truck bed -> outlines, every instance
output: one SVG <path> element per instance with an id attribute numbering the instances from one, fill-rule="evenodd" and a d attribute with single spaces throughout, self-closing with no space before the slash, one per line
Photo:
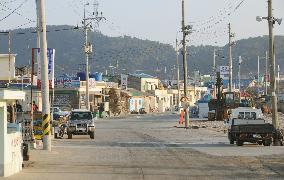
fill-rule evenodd
<path id="1" fill-rule="evenodd" d="M 271 124 L 265 123 L 267 124 L 246 124 L 232 125 L 231 128 L 231 133 L 236 133 L 240 134 L 244 133 L 261 134 L 270 134 L 274 132 L 275 130 L 272 124 Z"/>

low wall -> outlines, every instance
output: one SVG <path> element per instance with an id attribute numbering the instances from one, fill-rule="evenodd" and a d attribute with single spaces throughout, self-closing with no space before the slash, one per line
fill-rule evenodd
<path id="1" fill-rule="evenodd" d="M 22 154 L 22 136 L 20 132 L 16 132 L 8 134 L 7 135 L 7 141 L 5 142 L 4 149 L 5 156 L 4 157 L 4 164 L 0 164 L 0 170 L 1 174 L 0 175 L 1 176 L 7 177 L 19 172 L 22 170 L 23 157 Z"/>

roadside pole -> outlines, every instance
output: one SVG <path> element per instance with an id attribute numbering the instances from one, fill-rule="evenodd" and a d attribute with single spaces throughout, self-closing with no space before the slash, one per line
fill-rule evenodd
<path id="1" fill-rule="evenodd" d="M 186 49 L 186 37 L 187 33 L 185 23 L 185 15 L 184 4 L 184 0 L 182 0 L 182 26 L 183 38 L 182 42 L 183 46 L 183 62 L 184 78 L 184 98 L 185 96 L 187 100 L 187 81 L 188 75 L 187 68 Z M 189 116 L 188 109 L 186 108 L 184 109 L 185 115 L 185 128 L 189 128 Z"/>
<path id="2" fill-rule="evenodd" d="M 86 22 L 86 8 L 85 6 L 89 4 L 85 4 L 84 7 L 84 18 L 83 22 L 84 22 L 85 40 L 85 44 L 84 48 L 86 64 L 86 103 L 85 101 L 86 105 L 86 109 L 89 110 L 90 106 L 89 97 L 89 52 L 88 52 L 90 47 L 88 43 L 88 28 Z"/>
<path id="3" fill-rule="evenodd" d="M 84 17 L 83 21 L 85 37 L 84 51 L 85 55 L 86 65 L 86 99 L 85 97 L 86 109 L 88 110 L 90 109 L 90 105 L 89 88 L 89 56 L 92 52 L 93 53 L 92 45 L 89 41 L 88 43 L 88 31 L 92 29 L 93 28 L 92 23 L 92 21 L 94 21 L 98 24 L 101 20 L 105 20 L 106 18 L 101 15 L 103 14 L 102 12 L 100 13 L 96 10 L 93 13 L 94 17 L 86 17 L 86 6 L 90 5 L 90 3 L 86 3 L 85 5 L 84 3 Z M 96 2 L 94 5 L 94 9 L 98 9 L 97 8 L 98 4 Z"/>
<path id="4" fill-rule="evenodd" d="M 241 79 L 241 68 L 242 58 L 243 57 L 239 56 L 239 74 L 238 72 L 239 76 L 238 78 L 239 78 L 238 82 L 239 81 L 238 83 L 240 84 L 238 84 L 240 93 L 241 93 L 241 81 L 240 83 Z"/>
<path id="5" fill-rule="evenodd" d="M 31 145 L 31 147 L 35 148 L 35 143 L 36 145 L 34 137 L 33 124 L 33 88 L 34 80 L 33 82 L 34 78 L 34 66 L 35 62 L 34 60 L 34 56 L 35 52 L 34 54 L 35 49 L 33 47 L 32 49 L 32 54 L 31 65 L 32 65 L 31 69 L 32 67 L 31 72 L 31 87 L 30 91 L 31 89 L 30 93 L 31 99 L 30 97 L 31 111 L 31 121 L 32 137 L 32 141 L 33 141 Z"/>
<path id="6" fill-rule="evenodd" d="M 265 73 L 265 79 L 264 77 L 265 81 L 265 95 L 269 94 L 268 93 L 268 85 L 266 84 L 268 84 L 267 80 L 268 74 L 268 53 L 266 50 L 265 54 L 266 52 L 266 58 Z"/>
<path id="7" fill-rule="evenodd" d="M 231 91 L 232 93 L 232 78 L 233 80 L 232 71 L 233 70 L 232 63 L 232 38 L 233 36 L 231 32 L 231 25 L 230 22 L 228 26 L 229 30 L 229 88 L 228 88 L 230 93 Z"/>
<path id="8" fill-rule="evenodd" d="M 260 76 L 260 69 L 259 64 L 260 66 L 259 62 L 260 64 L 260 58 L 258 55 L 257 62 L 257 80 L 258 78 L 257 82 L 258 86 L 260 82 L 259 80 Z"/>
<path id="9" fill-rule="evenodd" d="M 37 35 L 37 46 L 35 46 L 39 49 L 36 49 L 32 48 L 32 58 L 31 63 L 32 67 L 31 74 L 31 90 L 30 94 L 31 98 L 30 97 L 31 111 L 31 129 L 33 130 L 33 98 L 33 92 L 34 76 L 35 56 L 35 50 L 41 49 L 40 48 L 40 16 L 39 6 L 40 2 L 39 0 L 35 0 L 36 6 L 37 24 L 37 29 L 36 27 Z M 32 138 L 33 142 L 31 146 L 35 148 L 36 145 L 34 137 L 34 133 L 32 130 Z"/>
<path id="10" fill-rule="evenodd" d="M 176 57 L 177 71 L 177 79 L 178 83 L 177 81 L 178 91 L 178 96 L 177 100 L 178 98 L 177 103 L 178 101 L 177 105 L 178 103 L 178 108 L 179 108 L 181 103 L 180 102 L 180 97 L 181 99 L 180 94 L 180 86 L 179 84 L 180 80 L 180 76 L 179 67 L 180 69 L 179 64 L 179 58 L 178 43 L 178 39 L 176 39 Z"/>
<path id="11" fill-rule="evenodd" d="M 46 28 L 46 23 L 45 4 L 45 0 L 38 0 L 40 1 L 39 5 L 40 17 L 41 37 L 41 41 L 40 45 L 41 45 L 40 51 L 41 69 L 41 82 L 42 102 L 42 114 L 43 142 L 43 150 L 46 150 L 51 151 L 51 147 L 50 128 L 50 110 L 49 95 L 49 91 L 48 70 L 47 49 Z"/>
<path id="12" fill-rule="evenodd" d="M 212 73 L 212 77 L 216 77 L 217 77 L 216 74 L 216 51 L 214 47 L 213 54 L 213 60 Z M 216 91 L 216 87 L 214 84 L 214 90 L 213 95 L 215 98 L 217 94 Z M 214 83 L 215 81 L 216 80 L 213 81 L 213 79 L 211 77 L 211 79 Z"/>
<path id="13" fill-rule="evenodd" d="M 273 29 L 274 19 L 272 13 L 272 0 L 268 0 L 268 16 L 269 34 L 269 51 L 270 69 L 270 86 L 271 92 L 272 110 L 272 122 L 274 126 L 278 131 L 280 127 L 280 124 L 278 118 L 278 113 L 276 92 L 276 88 L 275 69 L 275 58 L 274 53 L 275 55 L 274 42 L 274 38 Z"/>
<path id="14" fill-rule="evenodd" d="M 213 71 L 213 75 L 216 76 L 216 73 L 215 75 L 216 71 L 216 55 L 217 57 L 216 53 L 216 49 L 214 47 L 213 56 L 213 65 L 212 69 Z"/>
<path id="15" fill-rule="evenodd" d="M 277 94 L 279 97 L 280 89 L 280 65 L 278 65 L 278 77 L 277 90 Z"/>

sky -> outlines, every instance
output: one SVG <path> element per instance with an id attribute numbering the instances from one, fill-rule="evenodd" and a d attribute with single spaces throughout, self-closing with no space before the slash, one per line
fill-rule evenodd
<path id="1" fill-rule="evenodd" d="M 232 30 L 235 34 L 235 40 L 258 36 L 267 35 L 268 33 L 267 21 L 259 22 L 256 21 L 256 16 L 267 16 L 267 0 L 185 0 L 185 7 L 186 15 L 185 22 L 193 26 L 193 31 L 189 38 L 189 45 L 225 45 L 228 41 L 228 23 L 232 23 Z M 170 44 L 174 44 L 176 37 L 181 38 L 180 30 L 181 24 L 181 0 L 95 0 L 99 3 L 98 11 L 103 13 L 107 20 L 100 22 L 97 30 L 109 36 L 122 36 L 126 35 Z M 35 21 L 36 17 L 35 10 L 35 0 L 0 0 L 0 30 L 30 27 L 34 27 L 36 25 Z M 91 5 L 85 7 L 90 14 L 94 11 L 93 0 L 46 0 L 46 17 L 48 25 L 80 25 L 83 17 L 84 4 L 89 1 Z M 273 0 L 274 16 L 277 18 L 284 18 L 284 0 Z M 275 25 L 275 35 L 284 35 L 284 21 L 282 25 Z M 4 19 L 7 15 L 14 11 L 11 15 Z"/>

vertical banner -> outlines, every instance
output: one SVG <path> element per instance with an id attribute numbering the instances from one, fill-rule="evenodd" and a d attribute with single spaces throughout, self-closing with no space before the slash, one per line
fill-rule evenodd
<path id="1" fill-rule="evenodd" d="M 48 76 L 49 84 L 49 88 L 54 88 L 54 69 L 55 53 L 55 49 L 48 48 L 47 51 L 48 67 Z M 37 87 L 40 88 L 41 88 L 41 63 L 40 54 L 40 50 L 41 49 L 37 48 L 37 60 L 38 64 L 37 79 Z"/>
<path id="2" fill-rule="evenodd" d="M 121 89 L 125 89 L 126 91 L 127 87 L 128 75 L 122 74 L 121 75 Z"/>

